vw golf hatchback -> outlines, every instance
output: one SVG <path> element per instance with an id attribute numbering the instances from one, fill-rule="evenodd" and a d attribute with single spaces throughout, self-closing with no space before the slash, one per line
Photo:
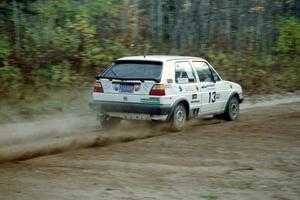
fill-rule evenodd
<path id="1" fill-rule="evenodd" d="M 194 57 L 172 56 L 135 56 L 121 58 L 117 60 L 103 72 L 96 76 L 96 81 L 92 97 L 91 108 L 98 112 L 98 118 L 102 126 L 106 128 L 113 127 L 123 119 L 130 120 L 144 120 L 165 121 L 170 122 L 170 128 L 175 131 L 179 131 L 183 129 L 186 121 L 190 118 L 211 115 L 231 121 L 237 119 L 239 114 L 239 104 L 243 102 L 244 98 L 241 86 L 233 82 L 223 80 L 211 65 L 205 59 Z"/>

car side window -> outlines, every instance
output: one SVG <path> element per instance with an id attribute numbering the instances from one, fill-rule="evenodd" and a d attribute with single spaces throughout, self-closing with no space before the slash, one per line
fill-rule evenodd
<path id="1" fill-rule="evenodd" d="M 175 65 L 175 79 L 176 83 L 192 83 L 196 82 L 196 78 L 194 73 L 192 67 L 189 62 L 183 61 L 185 62 L 176 62 Z"/>
<path id="2" fill-rule="evenodd" d="M 216 71 L 211 68 L 212 76 L 213 74 L 214 81 L 220 81 L 221 80 L 217 73 L 216 72 Z"/>
<path id="3" fill-rule="evenodd" d="M 213 82 L 212 78 L 212 74 L 209 67 L 205 62 L 200 62 L 200 61 L 198 62 L 193 62 L 193 64 L 198 75 L 200 82 Z"/>

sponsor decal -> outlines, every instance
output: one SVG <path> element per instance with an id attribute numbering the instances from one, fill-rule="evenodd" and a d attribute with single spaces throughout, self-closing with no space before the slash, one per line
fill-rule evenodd
<path id="1" fill-rule="evenodd" d="M 192 103 L 200 103 L 200 100 L 194 100 L 192 101 L 190 102 Z"/>
<path id="2" fill-rule="evenodd" d="M 220 99 L 221 98 L 221 94 L 220 93 L 216 93 L 216 99 Z"/>
<path id="3" fill-rule="evenodd" d="M 128 99 L 127 95 L 126 97 L 125 95 L 123 98 L 124 101 L 127 101 Z"/>
<path id="4" fill-rule="evenodd" d="M 215 87 L 215 84 L 212 83 L 212 84 L 203 85 L 202 88 L 208 88 Z"/>
<path id="5" fill-rule="evenodd" d="M 192 99 L 197 99 L 197 94 L 192 94 Z"/>
<path id="6" fill-rule="evenodd" d="M 196 91 L 199 91 L 199 87 L 197 85 L 196 87 Z"/>
<path id="7" fill-rule="evenodd" d="M 147 99 L 146 98 L 142 98 L 141 101 L 141 103 L 148 104 L 160 104 L 160 98 L 151 97 Z"/>
<path id="8" fill-rule="evenodd" d="M 119 86 L 120 88 L 119 84 L 114 84 L 113 87 L 113 91 L 115 92 L 119 92 Z"/>
<path id="9" fill-rule="evenodd" d="M 177 78 L 178 83 L 182 84 L 183 83 L 188 83 L 189 82 L 188 78 Z"/>
<path id="10" fill-rule="evenodd" d="M 140 84 L 136 84 L 135 86 L 134 84 L 134 92 L 139 92 L 141 88 Z"/>
<path id="11" fill-rule="evenodd" d="M 184 91 L 183 90 L 181 86 L 178 87 L 179 91 L 180 92 Z"/>

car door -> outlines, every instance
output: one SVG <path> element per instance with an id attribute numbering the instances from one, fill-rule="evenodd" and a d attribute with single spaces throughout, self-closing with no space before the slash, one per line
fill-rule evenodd
<path id="1" fill-rule="evenodd" d="M 202 114 L 216 113 L 220 111 L 221 106 L 220 97 L 221 96 L 219 90 L 221 86 L 219 83 L 214 81 L 210 67 L 207 62 L 201 61 L 192 61 L 192 63 L 197 74 L 200 82 L 198 83 L 199 91 L 201 95 L 201 99 L 200 112 Z"/>
<path id="2" fill-rule="evenodd" d="M 174 91 L 173 91 L 176 96 L 177 99 L 183 97 L 189 101 L 190 107 L 191 110 L 196 109 L 194 114 L 194 115 L 198 115 L 197 109 L 197 107 L 199 111 L 200 105 L 201 97 L 198 93 L 199 87 L 198 89 L 196 76 L 191 64 L 189 61 L 176 61 L 175 64 L 175 84 Z"/>
<path id="3" fill-rule="evenodd" d="M 221 78 L 218 74 L 211 65 L 210 68 L 210 69 L 212 73 L 213 79 L 215 83 L 216 99 L 214 103 L 215 103 L 215 106 L 216 112 L 223 112 L 225 107 L 226 102 L 227 104 L 228 93 L 229 93 L 227 89 L 226 91 L 226 87 L 225 84 Z"/>

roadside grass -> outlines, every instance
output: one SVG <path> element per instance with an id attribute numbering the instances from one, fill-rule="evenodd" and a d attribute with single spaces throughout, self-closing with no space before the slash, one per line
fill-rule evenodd
<path id="1" fill-rule="evenodd" d="M 289 174 L 290 176 L 294 176 L 299 170 L 300 165 L 299 162 L 295 161 L 287 161 L 281 158 L 277 158 L 271 162 L 272 166 L 275 170 L 278 170 L 285 173 Z"/>
<path id="2" fill-rule="evenodd" d="M 42 118 L 48 115 L 53 114 L 66 114 L 64 113 L 82 115 L 92 113 L 88 105 L 91 98 L 91 86 L 89 85 L 84 87 L 73 89 L 69 88 L 65 89 L 54 89 L 42 91 L 41 90 L 37 91 L 26 88 L 24 89 L 26 94 L 25 96 L 21 97 L 1 99 L 0 102 L 0 124 L 7 123 L 11 123 Z"/>
<path id="3" fill-rule="evenodd" d="M 218 196 L 216 194 L 212 193 L 202 193 L 204 194 L 200 194 L 200 198 L 210 200 L 214 200 L 218 199 Z"/>
<path id="4" fill-rule="evenodd" d="M 239 190 L 249 189 L 253 189 L 255 186 L 255 180 L 251 179 L 244 179 L 236 180 L 232 179 L 233 173 L 232 175 L 233 171 L 231 170 L 227 170 L 224 172 L 224 176 L 231 180 L 229 180 L 223 183 L 223 187 L 235 189 L 241 189 Z M 238 170 L 252 170 L 252 168 L 242 168 Z"/>
<path id="5" fill-rule="evenodd" d="M 254 181 L 252 180 L 233 180 L 235 181 L 230 181 L 227 186 L 227 187 L 237 189 L 250 189 L 254 187 Z"/>

